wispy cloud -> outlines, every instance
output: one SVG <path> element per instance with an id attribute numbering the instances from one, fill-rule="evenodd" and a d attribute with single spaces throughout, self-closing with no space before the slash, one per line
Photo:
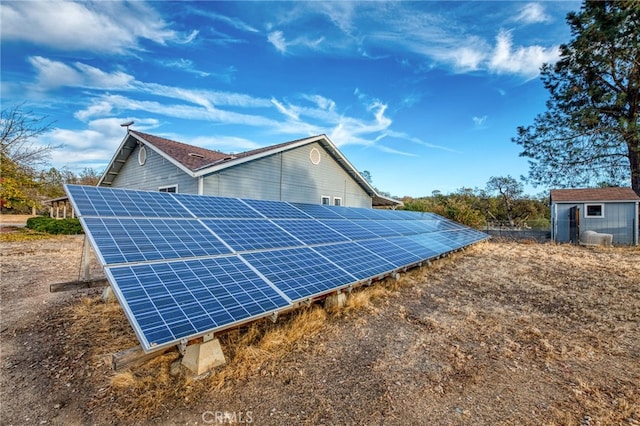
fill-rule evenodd
<path id="1" fill-rule="evenodd" d="M 463 27 L 456 23 L 459 18 L 456 13 L 472 14 L 481 12 L 485 6 L 475 4 L 461 12 L 460 8 L 440 9 L 418 9 L 407 3 L 385 3 L 384 7 L 373 3 L 314 2 L 296 6 L 282 16 L 271 28 L 267 40 L 281 53 L 290 55 L 307 54 L 311 51 L 332 55 L 356 55 L 379 59 L 391 55 L 415 55 L 430 66 L 448 67 L 458 73 L 481 71 L 496 73 L 519 75 L 528 79 L 537 74 L 543 62 L 554 62 L 557 58 L 557 46 L 541 45 L 516 46 L 506 31 L 501 31 L 494 40 L 488 39 L 485 32 L 473 31 L 472 27 Z M 527 24 L 550 21 L 550 17 L 540 3 L 528 3 L 521 8 L 517 17 L 504 15 L 502 23 L 517 21 Z M 334 26 L 334 31 L 327 31 L 327 26 L 321 26 L 323 32 L 318 34 L 308 22 L 322 17 L 328 18 Z M 305 37 L 295 38 L 301 30 L 301 23 L 305 23 Z M 373 56 L 367 52 L 377 52 Z"/>
<path id="2" fill-rule="evenodd" d="M 522 22 L 526 24 L 542 23 L 551 21 L 551 17 L 545 13 L 544 7 L 539 3 L 528 3 L 521 8 L 520 13 L 513 20 L 517 22 Z"/>
<path id="3" fill-rule="evenodd" d="M 476 127 L 483 127 L 486 122 L 488 117 L 485 115 L 480 117 L 478 116 L 473 116 L 472 119 L 473 122 Z"/>
<path id="4" fill-rule="evenodd" d="M 144 2 L 101 1 L 91 2 L 41 1 L 36 2 L 27 1 L 23 2 L 3 2 L 0 6 L 0 13 L 2 17 L 1 35 L 4 40 L 20 40 L 64 51 L 85 51 L 115 54 L 122 54 L 141 49 L 140 39 L 150 40 L 158 44 L 164 44 L 171 41 L 183 41 L 196 36 L 193 32 L 186 37 L 171 29 L 158 13 Z"/>
<path id="5" fill-rule="evenodd" d="M 196 75 L 200 77 L 206 77 L 211 75 L 211 73 L 204 71 L 199 70 L 195 68 L 193 61 L 188 59 L 180 58 L 181 59 L 167 60 L 161 61 L 163 65 L 167 67 L 179 69 L 186 72 Z"/>
<path id="6" fill-rule="evenodd" d="M 269 33 L 267 39 L 279 52 L 283 54 L 287 52 L 287 44 L 282 31 L 274 31 Z"/>
<path id="7" fill-rule="evenodd" d="M 210 11 L 194 7 L 189 8 L 190 13 L 196 14 L 210 19 L 211 20 L 216 22 L 220 22 L 228 26 L 245 32 L 254 33 L 258 33 L 259 30 L 239 19 L 240 18 L 231 17 Z"/>

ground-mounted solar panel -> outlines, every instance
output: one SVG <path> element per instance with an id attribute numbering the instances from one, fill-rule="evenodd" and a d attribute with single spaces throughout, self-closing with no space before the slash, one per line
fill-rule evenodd
<path id="1" fill-rule="evenodd" d="M 273 222 L 297 238 L 305 244 L 310 245 L 349 241 L 349 238 L 332 229 L 321 222 L 313 219 L 274 219 Z"/>
<path id="2" fill-rule="evenodd" d="M 373 233 L 377 236 L 382 238 L 402 235 L 402 230 L 395 227 L 390 221 L 386 220 L 377 220 L 368 220 L 365 225 L 367 230 Z"/>
<path id="3" fill-rule="evenodd" d="M 246 264 L 236 256 L 224 257 L 107 267 L 106 272 L 117 285 L 114 289 L 144 348 L 148 350 L 165 346 L 190 336 L 195 336 L 240 323 L 289 306 L 290 301 L 260 277 Z"/>
<path id="4" fill-rule="evenodd" d="M 296 218 L 307 219 L 311 217 L 294 206 L 286 202 L 265 200 L 255 200 L 247 199 L 243 201 L 265 217 L 270 218 Z"/>
<path id="5" fill-rule="evenodd" d="M 311 217 L 318 219 L 346 219 L 338 213 L 336 208 L 330 206 L 310 204 L 295 203 L 291 203 L 292 205 L 308 214 Z"/>
<path id="6" fill-rule="evenodd" d="M 411 237 L 405 236 L 400 237 L 396 237 L 390 238 L 388 240 L 395 244 L 412 253 L 417 256 L 423 260 L 428 260 L 438 256 L 441 253 L 424 245 L 417 242 Z"/>
<path id="7" fill-rule="evenodd" d="M 394 270 L 396 266 L 378 255 L 363 247 L 355 242 L 349 242 L 345 243 L 333 244 L 313 247 L 313 249 L 325 257 L 348 273 L 354 276 L 358 281 L 376 277 Z"/>
<path id="8" fill-rule="evenodd" d="M 220 240 L 214 237 L 211 233 L 200 221 L 193 219 L 160 219 L 83 217 L 84 226 L 96 244 L 98 256 L 102 258 L 103 264 L 111 264 L 150 261 L 164 259 L 175 259 L 215 255 L 232 253 Z"/>
<path id="9" fill-rule="evenodd" d="M 195 217 L 202 218 L 264 218 L 264 216 L 254 209 L 248 208 L 246 204 L 241 200 L 236 198 L 220 197 L 207 197 L 190 194 L 170 194 Z"/>
<path id="10" fill-rule="evenodd" d="M 142 191 L 135 191 L 97 187 L 73 185 L 67 185 L 68 194 L 74 203 L 77 216 L 124 217 L 147 217 L 188 218 L 193 216 L 187 210 L 177 203 L 173 197 L 167 193 Z"/>
<path id="11" fill-rule="evenodd" d="M 267 219 L 206 219 L 201 221 L 214 232 L 231 247 L 236 251 L 243 251 L 276 248 L 293 247 L 302 245 L 301 241 L 281 228 L 271 221 Z"/>
<path id="12" fill-rule="evenodd" d="M 241 255 L 245 259 L 294 302 L 334 290 L 358 280 L 355 277 L 347 273 L 312 249 L 307 247 L 302 248 L 256 252 Z"/>
<path id="13" fill-rule="evenodd" d="M 320 220 L 321 223 L 349 239 L 353 241 L 355 240 L 370 239 L 380 237 L 367 229 L 365 221 L 357 221 L 345 219 L 341 219 L 339 220 Z"/>
<path id="14" fill-rule="evenodd" d="M 379 256 L 395 266 L 397 268 L 417 263 L 418 263 L 424 259 L 398 245 L 394 244 L 391 239 L 374 239 L 372 240 L 368 240 L 358 241 L 357 244 Z"/>
<path id="15" fill-rule="evenodd" d="M 67 185 L 66 191 L 100 262 L 145 351 L 151 351 L 293 307 L 300 301 L 316 298 L 345 287 L 379 278 L 484 239 L 487 235 L 430 213 L 325 206 L 273 201 L 177 194 Z"/>

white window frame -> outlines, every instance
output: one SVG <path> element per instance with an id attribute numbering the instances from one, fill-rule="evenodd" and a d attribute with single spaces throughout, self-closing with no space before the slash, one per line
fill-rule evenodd
<path id="1" fill-rule="evenodd" d="M 325 205 L 330 206 L 331 204 L 331 197 L 329 196 L 323 196 L 325 195 L 321 196 L 321 205 Z M 326 199 L 326 204 L 325 202 Z"/>
<path id="2" fill-rule="evenodd" d="M 334 197 L 333 200 L 333 206 L 342 206 L 342 197 Z M 336 203 L 337 201 L 337 205 Z"/>
<path id="3" fill-rule="evenodd" d="M 170 185 L 162 186 L 158 187 L 158 191 L 161 192 L 174 193 L 178 193 L 178 184 L 172 184 L 174 185 Z M 175 191 L 173 192 L 167 190 L 171 188 L 175 188 Z"/>
<path id="4" fill-rule="evenodd" d="M 587 218 L 604 218 L 605 216 L 605 204 L 603 203 L 590 203 L 584 205 L 584 217 Z M 590 206 L 599 206 L 601 214 L 599 215 L 589 215 L 588 211 Z"/>

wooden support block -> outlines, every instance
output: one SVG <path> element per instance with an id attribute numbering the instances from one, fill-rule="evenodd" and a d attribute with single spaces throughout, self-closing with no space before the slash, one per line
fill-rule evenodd
<path id="1" fill-rule="evenodd" d="M 170 348 L 167 348 L 148 353 L 144 352 L 141 346 L 138 346 L 133 348 L 128 349 L 112 354 L 112 369 L 115 371 L 119 371 L 123 369 L 135 366 L 161 355 L 165 353 Z"/>
<path id="2" fill-rule="evenodd" d="M 107 286 L 108 282 L 106 278 L 100 278 L 98 279 L 78 281 L 74 281 L 50 284 L 50 293 L 74 290 L 83 289 L 101 287 Z"/>

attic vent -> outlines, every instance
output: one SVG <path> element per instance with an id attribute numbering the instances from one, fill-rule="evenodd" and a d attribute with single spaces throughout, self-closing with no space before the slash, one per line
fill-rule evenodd
<path id="1" fill-rule="evenodd" d="M 201 158 L 203 158 L 205 157 L 201 154 L 191 152 L 187 154 L 191 157 Z"/>
<path id="2" fill-rule="evenodd" d="M 237 157 L 233 156 L 226 156 L 228 157 L 224 157 L 222 160 L 224 161 L 234 159 Z"/>
<path id="3" fill-rule="evenodd" d="M 319 164 L 321 160 L 321 155 L 320 151 L 316 148 L 315 147 L 311 149 L 310 154 L 310 161 L 315 165 Z"/>

